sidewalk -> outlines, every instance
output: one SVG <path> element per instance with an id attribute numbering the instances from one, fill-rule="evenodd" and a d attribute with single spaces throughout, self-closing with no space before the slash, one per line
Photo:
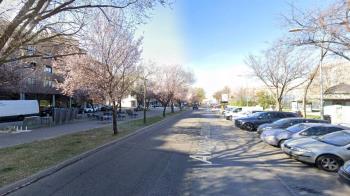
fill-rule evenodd
<path id="1" fill-rule="evenodd" d="M 60 136 L 85 131 L 110 125 L 112 121 L 103 121 L 89 120 L 91 121 L 86 121 L 74 122 L 69 124 L 59 125 L 58 126 L 35 129 L 30 132 L 18 133 L 15 134 L 11 133 L 0 133 L 0 148 L 9 147 L 25 143 L 27 143 L 54 138 Z M 138 117 L 134 118 L 128 118 L 122 121 L 118 121 L 119 124 L 124 123 L 129 121 L 143 118 L 143 112 L 138 112 Z M 162 110 L 151 110 L 146 113 L 148 117 L 161 115 Z"/>

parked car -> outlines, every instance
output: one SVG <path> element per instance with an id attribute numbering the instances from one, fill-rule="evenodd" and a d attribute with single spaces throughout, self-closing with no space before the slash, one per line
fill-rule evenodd
<path id="1" fill-rule="evenodd" d="M 48 116 L 52 116 L 54 108 L 55 107 L 41 107 L 39 108 L 40 114 L 41 117 Z"/>
<path id="2" fill-rule="evenodd" d="M 300 161 L 317 165 L 321 169 L 326 171 L 335 172 L 342 166 L 344 162 L 350 160 L 350 130 L 343 130 L 317 137 L 312 137 L 296 139 L 287 141 L 281 145 L 282 149 L 285 153 L 290 155 L 294 158 Z"/>
<path id="3" fill-rule="evenodd" d="M 86 113 L 90 113 L 98 111 L 97 110 L 97 108 L 94 108 L 92 105 L 88 105 L 84 107 L 81 107 L 82 112 Z"/>
<path id="4" fill-rule="evenodd" d="M 321 123 L 301 123 L 289 127 L 286 129 L 276 129 L 266 130 L 260 135 L 261 140 L 273 146 L 281 146 L 281 144 L 285 141 L 289 139 L 301 138 L 304 137 L 319 136 L 339 131 L 346 129 L 346 128 L 341 126 L 329 124 Z"/>
<path id="5" fill-rule="evenodd" d="M 102 106 L 100 110 L 101 111 L 103 112 L 112 111 L 112 106 L 110 106 L 104 105 L 106 106 Z"/>
<path id="6" fill-rule="evenodd" d="M 224 115 L 225 115 L 225 113 L 230 111 L 231 110 L 236 108 L 231 107 L 227 107 L 223 110 L 222 110 L 221 114 Z"/>
<path id="7" fill-rule="evenodd" d="M 134 108 L 135 113 L 136 112 L 141 111 L 143 111 L 144 107 L 143 109 L 143 106 L 139 105 L 138 106 Z"/>
<path id="8" fill-rule="evenodd" d="M 264 131 L 266 130 L 275 129 L 283 129 L 287 128 L 296 124 L 303 123 L 329 123 L 329 121 L 314 119 L 306 119 L 301 117 L 297 117 L 295 118 L 287 118 L 278 120 L 272 123 L 268 123 L 260 125 L 257 129 L 257 133 L 260 134 Z"/>
<path id="9" fill-rule="evenodd" d="M 242 108 L 233 108 L 229 110 L 224 113 L 224 117 L 228 120 L 231 120 L 233 115 L 237 113 L 242 111 Z"/>
<path id="10" fill-rule="evenodd" d="M 338 171 L 338 175 L 341 181 L 346 183 L 349 184 L 350 184 L 350 161 L 347 161 Z"/>
<path id="11" fill-rule="evenodd" d="M 22 121 L 25 117 L 30 116 L 38 116 L 39 114 L 39 108 L 38 101 L 36 100 L 1 100 L 0 103 L 0 122 L 18 121 Z"/>
<path id="12" fill-rule="evenodd" d="M 246 117 L 239 118 L 235 120 L 235 126 L 249 131 L 255 131 L 259 125 L 261 125 L 267 123 L 272 123 L 280 119 L 294 117 L 298 117 L 297 113 L 287 112 L 267 111 L 265 112 L 258 112 L 253 114 Z"/>
<path id="13" fill-rule="evenodd" d="M 240 111 L 242 112 L 235 113 L 233 114 L 231 120 L 234 121 L 238 118 L 246 117 L 255 113 L 260 112 L 264 112 L 262 111 Z"/>
<path id="14" fill-rule="evenodd" d="M 198 105 L 196 104 L 193 105 L 193 110 L 198 110 Z"/>

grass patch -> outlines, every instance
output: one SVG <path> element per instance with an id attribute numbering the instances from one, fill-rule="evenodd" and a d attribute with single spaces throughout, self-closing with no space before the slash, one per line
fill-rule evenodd
<path id="1" fill-rule="evenodd" d="M 163 119 L 161 116 L 147 117 L 147 123 L 143 125 L 143 119 L 140 119 L 118 124 L 119 131 L 119 135 L 113 135 L 112 127 L 108 126 L 87 131 L 63 136 L 47 140 L 39 141 L 31 143 L 18 145 L 17 146 L 0 149 L 0 187 L 31 175 L 39 171 L 47 168 L 65 160 L 89 150 L 93 149 L 101 145 L 129 134 L 143 127 L 157 122 Z"/>
<path id="2" fill-rule="evenodd" d="M 321 116 L 319 115 L 306 115 L 306 118 L 313 119 L 321 119 Z"/>

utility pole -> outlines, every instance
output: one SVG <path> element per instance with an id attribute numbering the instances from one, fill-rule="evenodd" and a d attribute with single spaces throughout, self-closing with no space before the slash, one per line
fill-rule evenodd
<path id="1" fill-rule="evenodd" d="M 320 63 L 319 67 L 320 65 L 320 71 L 319 69 L 320 73 L 320 116 L 323 121 L 324 118 L 324 108 L 323 91 L 323 77 L 322 68 L 323 60 L 327 52 L 327 49 L 325 52 L 323 48 L 321 48 L 321 54 Z"/>

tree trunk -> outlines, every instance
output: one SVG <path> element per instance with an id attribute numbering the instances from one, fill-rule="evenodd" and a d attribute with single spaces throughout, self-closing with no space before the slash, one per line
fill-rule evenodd
<path id="1" fill-rule="evenodd" d="M 179 106 L 180 110 L 181 112 L 182 110 L 182 105 L 181 101 L 178 101 Z"/>
<path id="2" fill-rule="evenodd" d="M 117 119 L 117 108 L 116 103 L 115 101 L 111 102 L 113 103 L 112 111 L 112 115 L 113 121 L 112 119 L 113 123 L 113 133 L 114 135 L 118 134 Z"/>
<path id="3" fill-rule="evenodd" d="M 166 113 L 166 109 L 167 105 L 166 103 L 163 107 L 163 117 L 165 117 Z"/>
<path id="4" fill-rule="evenodd" d="M 317 73 L 320 66 L 320 63 L 316 68 L 311 75 L 307 84 L 304 90 L 303 101 L 303 117 L 306 118 L 306 112 L 307 96 L 309 88 L 311 85 Z"/>
<path id="5" fill-rule="evenodd" d="M 306 118 L 307 114 L 306 108 L 307 102 L 307 96 L 308 90 L 312 82 L 312 81 L 308 83 L 304 90 L 303 101 L 303 117 Z"/>
<path id="6" fill-rule="evenodd" d="M 147 109 L 149 109 L 150 103 L 150 99 L 147 99 L 146 106 Z"/>
<path id="7" fill-rule="evenodd" d="M 144 87 L 143 102 L 143 115 L 144 113 L 143 121 L 145 125 L 146 123 L 146 109 L 147 111 L 146 104 L 146 92 L 147 88 L 146 84 L 146 80 L 144 80 Z"/>
<path id="8" fill-rule="evenodd" d="M 121 112 L 122 108 L 121 100 L 119 100 L 118 103 L 119 108 L 119 112 Z"/>
<path id="9" fill-rule="evenodd" d="M 280 97 L 276 99 L 276 107 L 277 111 L 282 111 L 282 98 Z"/>
<path id="10" fill-rule="evenodd" d="M 175 103 L 171 102 L 171 112 L 174 113 L 174 104 Z"/>

